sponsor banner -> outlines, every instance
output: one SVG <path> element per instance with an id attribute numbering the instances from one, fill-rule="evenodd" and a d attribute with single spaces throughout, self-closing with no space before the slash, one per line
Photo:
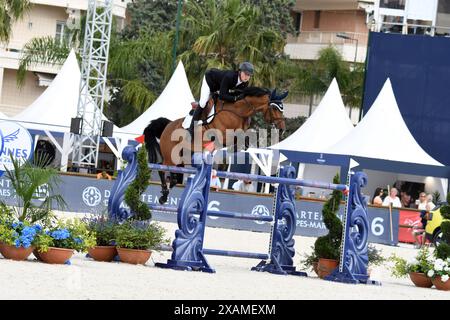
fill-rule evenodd
<path id="1" fill-rule="evenodd" d="M 13 170 L 14 168 L 11 159 L 11 154 L 14 159 L 18 159 L 20 164 L 31 158 L 33 149 L 33 140 L 27 129 L 14 122 L 6 121 L 2 121 L 0 124 L 0 177 L 6 170 Z"/>
<path id="2" fill-rule="evenodd" d="M 61 175 L 61 181 L 58 192 L 62 195 L 68 206 L 67 211 L 83 213 L 101 213 L 106 212 L 111 189 L 114 181 L 102 180 L 76 176 Z M 210 191 L 208 209 L 230 211 L 241 213 L 250 213 L 254 215 L 271 215 L 273 198 L 265 196 L 236 194 L 228 192 L 220 192 Z M 324 202 L 302 200 L 296 202 L 297 227 L 295 234 L 315 237 L 324 235 L 328 232 L 322 219 L 322 208 Z M 391 238 L 390 216 L 389 210 L 382 208 L 370 208 L 368 212 L 369 226 L 369 235 L 368 240 L 372 242 L 395 245 L 398 238 L 398 210 L 393 210 L 392 218 L 393 224 L 392 228 L 393 234 Z M 211 227 L 217 227 L 265 232 L 270 232 L 270 222 L 212 217 L 208 217 L 207 225 Z M 9 180 L 0 177 L 0 199 L 11 205 L 15 203 L 14 195 Z M 142 196 L 142 201 L 151 204 L 159 204 L 160 186 L 152 183 Z M 154 220 L 176 223 L 176 213 L 161 212 L 153 211 Z M 167 205 L 178 206 L 183 189 L 174 187 L 170 194 Z M 344 205 L 341 205 L 339 215 L 341 219 L 344 212 Z M 43 187 L 42 193 L 46 191 Z"/>
<path id="3" fill-rule="evenodd" d="M 422 225 L 420 217 L 420 212 L 401 210 L 399 212 L 399 225 L 402 225 L 417 226 L 421 227 Z M 413 228 L 400 227 L 399 230 L 399 242 L 414 243 L 415 243 L 414 236 L 413 238 L 412 232 Z"/>

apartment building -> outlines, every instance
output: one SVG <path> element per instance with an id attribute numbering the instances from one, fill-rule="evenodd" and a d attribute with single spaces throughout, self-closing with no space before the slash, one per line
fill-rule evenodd
<path id="1" fill-rule="evenodd" d="M 11 38 L 9 43 L 0 45 L 0 111 L 9 116 L 13 116 L 19 113 L 32 103 L 49 85 L 61 66 L 38 65 L 33 67 L 27 72 L 24 85 L 20 88 L 17 87 L 16 82 L 17 72 L 19 65 L 21 51 L 26 43 L 34 37 L 52 36 L 58 39 L 62 39 L 65 33 L 65 29 L 74 27 L 79 21 L 81 13 L 87 10 L 88 4 L 88 0 L 31 0 L 32 6 L 31 10 L 20 20 L 13 25 Z M 114 0 L 113 5 L 113 15 L 116 17 L 119 27 L 124 25 L 126 17 L 126 4 L 132 0 Z"/>
<path id="2" fill-rule="evenodd" d="M 341 53 L 345 61 L 364 63 L 366 58 L 369 31 L 380 32 L 450 37 L 450 0 L 298 0 L 292 12 L 298 36 L 289 36 L 285 51 L 292 59 L 314 60 L 322 48 L 332 45 Z M 293 117 L 301 115 L 308 116 L 309 110 L 313 110 L 321 100 L 321 96 L 314 97 L 312 101 L 307 97 L 298 96 L 286 106 L 286 116 Z M 359 112 L 352 110 L 351 115 L 353 123 L 357 123 L 359 119 Z"/>

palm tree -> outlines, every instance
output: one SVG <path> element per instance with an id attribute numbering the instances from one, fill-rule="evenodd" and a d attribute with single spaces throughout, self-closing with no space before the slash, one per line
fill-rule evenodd
<path id="1" fill-rule="evenodd" d="M 12 26 L 14 22 L 22 18 L 25 13 L 29 11 L 31 4 L 29 0 L 2 0 L 0 3 L 0 42 L 8 43 L 10 38 Z"/>
<path id="2" fill-rule="evenodd" d="M 310 97 L 310 101 L 309 116 L 312 112 L 312 104 L 314 95 L 324 94 L 335 77 L 339 84 L 343 98 L 344 104 L 350 106 L 350 112 L 349 116 L 351 117 L 352 107 L 361 107 L 364 72 L 364 68 L 360 65 L 352 66 L 343 60 L 341 54 L 334 48 L 330 46 L 319 51 L 318 59 L 312 62 L 307 62 L 302 64 L 299 69 L 297 78 L 292 87 L 293 91 L 300 92 Z"/>
<path id="3" fill-rule="evenodd" d="M 238 0 L 228 0 L 222 1 L 206 0 L 201 2 L 191 1 L 185 3 L 185 14 L 183 18 L 180 33 L 180 57 L 185 64 L 194 92 L 199 90 L 204 72 L 207 68 L 215 67 L 225 69 L 236 69 L 239 63 L 245 60 L 254 61 L 256 72 L 253 81 L 254 85 L 274 85 L 275 80 L 274 71 L 278 57 L 283 51 L 285 41 L 282 35 L 272 28 L 265 26 L 261 18 L 261 13 L 258 8 L 242 3 Z"/>
<path id="4" fill-rule="evenodd" d="M 26 161 L 22 164 L 20 160 L 16 159 L 10 156 L 14 169 L 10 170 L 6 168 L 6 176 L 10 181 L 16 195 L 17 204 L 14 207 L 15 213 L 19 221 L 27 221 L 34 223 L 49 218 L 54 202 L 61 209 L 65 208 L 66 204 L 63 198 L 59 195 L 54 193 L 55 189 L 59 182 L 58 172 L 55 168 L 45 167 L 44 164 L 48 163 L 48 158 L 43 156 L 35 158 L 34 161 Z M 45 194 L 41 194 L 40 189 L 45 187 Z M 7 206 L 4 202 L 0 200 L 0 206 Z"/>

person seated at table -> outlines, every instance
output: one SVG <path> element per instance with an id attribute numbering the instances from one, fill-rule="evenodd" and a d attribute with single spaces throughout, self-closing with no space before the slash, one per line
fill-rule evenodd
<path id="1" fill-rule="evenodd" d="M 374 193 L 374 194 L 372 202 L 373 205 L 377 206 L 381 206 L 383 202 L 383 201 L 382 197 L 384 192 L 383 188 L 377 187 Z"/>
<path id="2" fill-rule="evenodd" d="M 398 191 L 396 188 L 392 188 L 390 191 L 389 195 L 384 199 L 382 205 L 384 206 L 388 206 L 392 205 L 392 207 L 395 207 L 400 208 L 402 205 L 397 195 L 398 195 Z"/>
<path id="3" fill-rule="evenodd" d="M 239 180 L 233 184 L 233 190 L 237 191 L 248 192 L 255 192 L 255 189 L 253 185 L 251 180 L 243 179 L 245 180 Z"/>

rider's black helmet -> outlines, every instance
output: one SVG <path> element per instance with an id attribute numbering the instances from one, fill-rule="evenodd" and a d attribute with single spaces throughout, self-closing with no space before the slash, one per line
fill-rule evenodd
<path id="1" fill-rule="evenodd" d="M 249 62 L 242 62 L 239 67 L 239 71 L 245 72 L 246 73 L 250 75 L 253 75 L 254 71 L 254 69 L 253 65 Z"/>

